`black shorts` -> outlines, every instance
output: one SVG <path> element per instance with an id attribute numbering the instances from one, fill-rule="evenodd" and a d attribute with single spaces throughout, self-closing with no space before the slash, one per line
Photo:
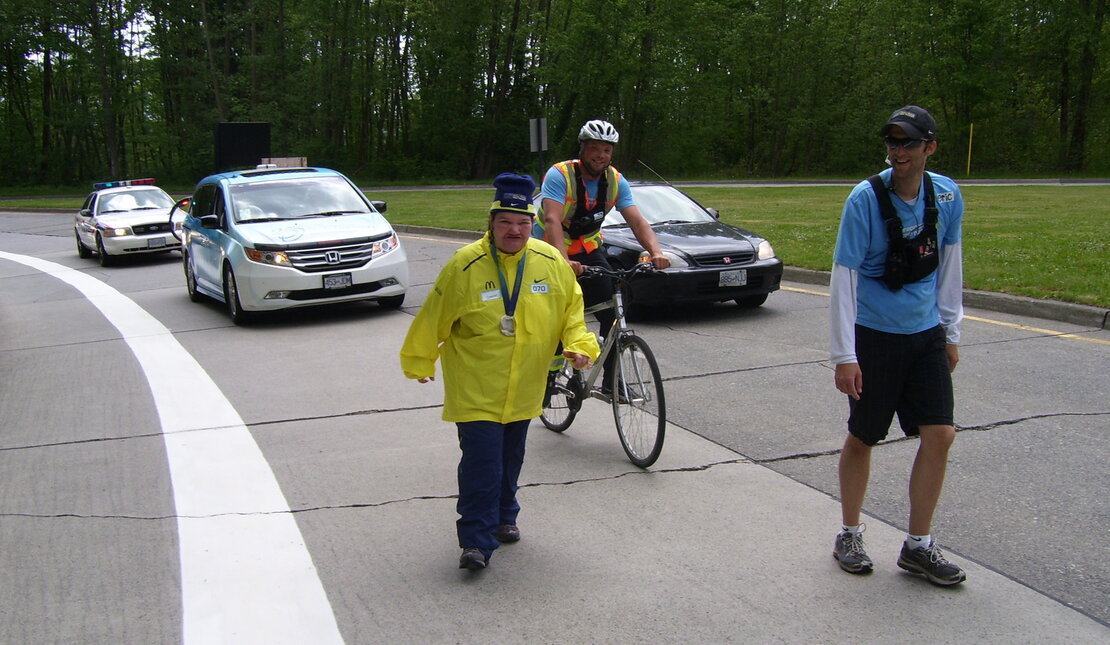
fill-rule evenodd
<path id="1" fill-rule="evenodd" d="M 908 335 L 887 333 L 856 325 L 856 355 L 862 374 L 862 393 L 858 401 L 849 397 L 850 414 L 848 424 L 849 432 L 867 445 L 874 445 L 886 437 L 895 412 L 906 436 L 918 435 L 921 425 L 953 425 L 953 392 L 944 331 L 940 325 L 925 331 Z"/>

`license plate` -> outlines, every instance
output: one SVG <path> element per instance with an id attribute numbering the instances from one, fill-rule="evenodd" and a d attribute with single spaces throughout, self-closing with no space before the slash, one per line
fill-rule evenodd
<path id="1" fill-rule="evenodd" d="M 323 275 L 323 285 L 325 289 L 340 289 L 347 288 L 352 286 L 352 278 L 350 273 L 343 273 L 339 274 Z"/>
<path id="2" fill-rule="evenodd" d="M 166 244 L 165 238 L 160 237 L 148 239 L 147 246 L 149 248 L 157 248 L 164 247 Z"/>
<path id="3" fill-rule="evenodd" d="M 719 287 L 733 287 L 746 286 L 747 280 L 746 269 L 739 269 L 735 270 L 723 271 L 719 274 Z"/>

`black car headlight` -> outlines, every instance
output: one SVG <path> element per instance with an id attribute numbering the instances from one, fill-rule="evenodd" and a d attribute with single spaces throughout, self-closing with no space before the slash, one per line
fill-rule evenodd
<path id="1" fill-rule="evenodd" d="M 757 250 L 757 258 L 760 260 L 774 259 L 775 255 L 773 248 L 769 242 L 764 240 L 759 243 Z"/>

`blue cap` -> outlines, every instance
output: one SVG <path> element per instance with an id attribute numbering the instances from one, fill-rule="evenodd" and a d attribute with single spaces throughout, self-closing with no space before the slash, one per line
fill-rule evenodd
<path id="1" fill-rule="evenodd" d="M 500 211 L 515 212 L 535 216 L 536 212 L 532 196 L 536 186 L 535 182 L 531 176 L 511 173 L 503 173 L 494 178 L 495 196 L 490 209 L 491 214 Z"/>

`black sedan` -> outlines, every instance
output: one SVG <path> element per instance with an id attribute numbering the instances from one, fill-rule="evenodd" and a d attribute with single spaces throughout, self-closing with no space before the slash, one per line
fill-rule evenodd
<path id="1" fill-rule="evenodd" d="M 758 307 L 765 302 L 769 293 L 779 289 L 783 268 L 782 261 L 776 258 L 770 243 L 754 233 L 720 221 L 715 210 L 707 209 L 679 189 L 667 184 L 632 182 L 632 191 L 640 212 L 651 225 L 663 251 L 672 264 L 667 270 L 636 279 L 624 289 L 626 304 L 650 306 L 697 302 L 735 301 L 741 307 Z M 614 209 L 607 216 L 603 225 L 604 247 L 611 265 L 627 268 L 636 263 L 644 250 L 621 215 Z"/>

